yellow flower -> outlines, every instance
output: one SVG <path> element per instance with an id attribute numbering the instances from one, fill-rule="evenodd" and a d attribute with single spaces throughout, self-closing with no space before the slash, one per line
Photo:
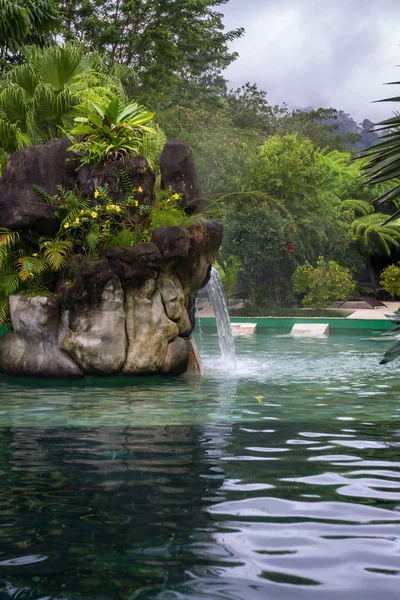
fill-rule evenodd
<path id="1" fill-rule="evenodd" d="M 113 206 L 111 205 L 107 205 L 106 208 L 107 212 L 108 211 L 112 210 Z"/>
<path id="2" fill-rule="evenodd" d="M 80 223 L 80 219 L 78 217 L 75 219 L 75 223 L 78 223 L 76 224 Z"/>
<path id="3" fill-rule="evenodd" d="M 135 207 L 138 207 L 139 203 L 136 199 L 134 203 Z"/>
<path id="4" fill-rule="evenodd" d="M 174 198 L 172 199 L 178 200 L 180 197 L 181 196 L 177 193 L 175 193 L 172 197 Z"/>
<path id="5" fill-rule="evenodd" d="M 85 214 L 85 210 L 82 209 L 80 212 L 81 215 Z"/>
<path id="6" fill-rule="evenodd" d="M 121 210 L 122 209 L 118 206 L 115 206 L 115 209 L 118 214 Z"/>
<path id="7" fill-rule="evenodd" d="M 34 257 L 38 257 L 38 253 L 33 253 L 32 257 L 33 256 Z"/>
<path id="8" fill-rule="evenodd" d="M 98 198 L 100 195 L 100 193 L 97 189 L 94 193 L 94 198 Z"/>
<path id="9" fill-rule="evenodd" d="M 97 212 L 93 211 L 91 214 L 91 215 L 93 218 L 97 218 L 98 215 Z"/>
<path id="10" fill-rule="evenodd" d="M 65 223 L 64 226 L 65 229 L 69 227 L 71 225 L 69 223 Z"/>
<path id="11" fill-rule="evenodd" d="M 143 191 L 143 189 L 140 185 L 137 189 L 138 192 L 142 193 Z"/>

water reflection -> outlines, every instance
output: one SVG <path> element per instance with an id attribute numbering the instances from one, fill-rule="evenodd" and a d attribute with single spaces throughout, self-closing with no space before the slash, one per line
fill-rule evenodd
<path id="1" fill-rule="evenodd" d="M 324 357 L 327 368 L 322 368 L 321 346 L 308 344 L 299 355 L 291 339 L 238 340 L 239 374 L 220 373 L 213 358 L 214 338 L 205 336 L 204 343 L 209 354 L 208 375 L 200 380 L 164 379 L 100 381 L 69 385 L 1 380 L 0 445 L 0 600 L 49 600 L 71 598 L 78 600 L 260 599 L 375 600 L 381 593 L 388 600 L 398 598 L 400 538 L 399 381 L 392 370 L 382 370 L 369 343 L 351 341 L 351 348 L 332 339 L 324 344 L 331 354 Z M 268 375 L 280 350 L 280 378 Z M 298 382 L 298 374 L 306 363 L 310 366 Z"/>

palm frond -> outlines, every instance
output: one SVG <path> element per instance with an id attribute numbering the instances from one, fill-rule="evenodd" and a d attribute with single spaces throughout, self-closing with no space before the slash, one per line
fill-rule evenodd
<path id="1" fill-rule="evenodd" d="M 51 270 L 58 271 L 68 266 L 68 262 L 67 257 L 71 254 L 73 247 L 72 242 L 65 240 L 61 240 L 57 238 L 45 238 L 43 237 L 39 239 L 39 246 L 43 254 L 43 258 L 48 264 Z"/>
<path id="2" fill-rule="evenodd" d="M 8 248 L 12 247 L 16 245 L 20 242 L 20 235 L 17 231 L 13 231 L 9 229 L 5 228 L 0 228 L 0 247 Z"/>

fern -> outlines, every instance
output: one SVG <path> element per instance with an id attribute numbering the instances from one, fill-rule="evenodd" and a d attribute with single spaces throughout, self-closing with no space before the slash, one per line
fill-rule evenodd
<path id="1" fill-rule="evenodd" d="M 124 192 L 127 197 L 132 196 L 133 196 L 134 192 L 133 184 L 132 183 L 130 179 L 125 170 L 121 169 L 119 172 L 120 181 Z"/>
<path id="2" fill-rule="evenodd" d="M 96 231 L 92 229 L 86 236 L 85 241 L 89 249 L 90 253 L 94 254 L 97 250 L 101 241 L 101 237 L 98 231 Z"/>
<path id="3" fill-rule="evenodd" d="M 133 232 L 128 229 L 121 229 L 109 242 L 109 246 L 115 246 L 130 247 L 133 245 L 135 237 Z"/>
<path id="4" fill-rule="evenodd" d="M 341 205 L 342 209 L 355 211 L 353 213 L 363 216 L 374 213 L 374 207 L 370 203 L 363 200 L 357 199 L 350 199 L 343 201 Z"/>
<path id="5" fill-rule="evenodd" d="M 9 300 L 8 298 L 0 298 L 0 327 L 3 327 L 8 324 L 10 319 Z"/>
<path id="6" fill-rule="evenodd" d="M 0 274 L 0 295 L 7 297 L 18 292 L 21 284 L 21 280 L 17 272 L 6 272 Z"/>
<path id="7" fill-rule="evenodd" d="M 391 252 L 391 246 L 398 247 L 400 246 L 400 225 L 393 223 L 386 223 L 387 217 L 381 213 L 375 213 L 366 215 L 355 220 L 352 224 L 353 233 L 354 233 L 356 237 L 360 238 L 366 247 L 371 248 L 371 241 L 373 246 L 373 241 L 377 242 L 386 255 L 390 256 Z"/>
<path id="8" fill-rule="evenodd" d="M 39 199 L 46 203 L 50 204 L 54 204 L 55 198 L 50 196 L 39 186 L 35 184 L 32 186 L 34 191 L 37 195 Z"/>

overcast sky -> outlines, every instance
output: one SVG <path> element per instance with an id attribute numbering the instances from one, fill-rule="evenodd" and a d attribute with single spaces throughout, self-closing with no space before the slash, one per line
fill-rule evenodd
<path id="1" fill-rule="evenodd" d="M 230 66 L 226 73 L 231 87 L 236 87 L 248 81 L 267 91 L 270 102 L 280 104 L 285 102 L 291 107 L 333 107 L 349 113 L 358 121 L 368 118 L 375 122 L 390 117 L 393 111 L 400 108 L 399 104 L 378 103 L 373 105 L 374 100 L 400 94 L 400 86 L 382 86 L 384 82 L 400 80 L 400 55 L 400 0 L 230 0 L 229 4 L 219 8 L 225 15 L 226 28 L 230 29 L 243 26 L 246 31 L 244 36 L 231 45 L 240 55 L 237 61 Z"/>

